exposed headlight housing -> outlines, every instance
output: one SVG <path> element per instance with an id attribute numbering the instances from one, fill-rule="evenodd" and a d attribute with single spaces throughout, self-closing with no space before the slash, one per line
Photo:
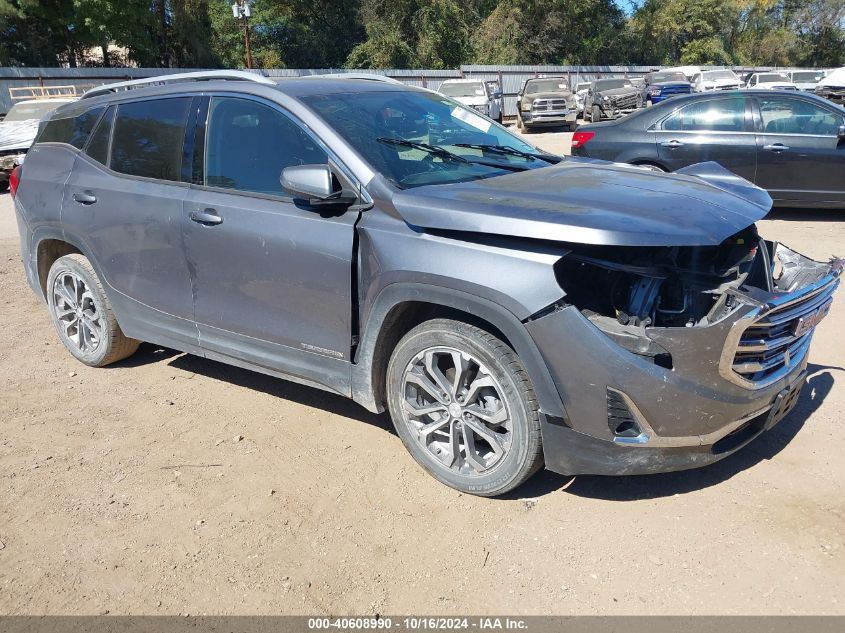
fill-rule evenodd
<path id="1" fill-rule="evenodd" d="M 603 101 L 610 101 L 610 97 L 606 95 L 603 95 L 602 98 Z"/>

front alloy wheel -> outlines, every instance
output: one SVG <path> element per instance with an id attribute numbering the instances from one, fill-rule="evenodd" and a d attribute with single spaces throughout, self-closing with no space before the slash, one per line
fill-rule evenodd
<path id="1" fill-rule="evenodd" d="M 434 459 L 453 472 L 469 476 L 484 472 L 496 466 L 510 449 L 512 438 L 510 417 L 502 396 L 502 388 L 478 359 L 460 350 L 444 347 L 433 347 L 418 353 L 405 368 L 403 384 L 403 402 L 405 422 L 412 428 L 414 440 Z"/>
<path id="2" fill-rule="evenodd" d="M 416 461 L 438 480 L 461 491 L 484 496 L 499 495 L 518 486 L 542 466 L 538 407 L 530 380 L 519 358 L 507 344 L 492 334 L 478 327 L 450 319 L 435 319 L 423 323 L 407 333 L 397 345 L 389 362 L 386 382 L 388 406 L 399 437 Z"/>

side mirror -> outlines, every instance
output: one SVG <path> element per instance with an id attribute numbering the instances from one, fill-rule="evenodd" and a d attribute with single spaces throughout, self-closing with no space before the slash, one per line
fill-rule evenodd
<path id="1" fill-rule="evenodd" d="M 352 204 L 357 197 L 347 191 L 334 188 L 334 177 L 329 166 L 324 164 L 288 166 L 283 169 L 280 180 L 283 189 L 295 198 L 307 200 L 311 205 L 344 204 Z"/>
<path id="2" fill-rule="evenodd" d="M 840 143 L 845 142 L 845 125 L 840 125 L 838 129 L 838 140 Z"/>

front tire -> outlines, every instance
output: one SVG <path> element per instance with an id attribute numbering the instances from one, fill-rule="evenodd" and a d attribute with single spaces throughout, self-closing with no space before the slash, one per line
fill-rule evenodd
<path id="1" fill-rule="evenodd" d="M 110 302 L 96 273 L 87 258 L 78 254 L 71 254 L 58 258 L 50 268 L 47 283 L 47 297 L 52 321 L 62 342 L 71 354 L 81 362 L 91 367 L 101 367 L 129 357 L 137 350 L 140 342 L 124 335 L 113 313 Z"/>
<path id="2" fill-rule="evenodd" d="M 437 480 L 462 492 L 482 496 L 500 495 L 519 486 L 542 466 L 542 456 L 538 404 L 527 372 L 514 351 L 497 337 L 475 326 L 449 319 L 435 319 L 419 325 L 402 338 L 392 354 L 387 371 L 387 397 L 389 410 L 400 439 L 416 461 Z"/>
<path id="3" fill-rule="evenodd" d="M 591 122 L 600 122 L 602 117 L 601 108 L 597 105 L 593 105 L 591 113 Z"/>

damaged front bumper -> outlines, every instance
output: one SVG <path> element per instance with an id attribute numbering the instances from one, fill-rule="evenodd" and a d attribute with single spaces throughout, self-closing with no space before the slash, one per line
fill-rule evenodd
<path id="1" fill-rule="evenodd" d="M 707 465 L 730 455 L 779 422 L 796 404 L 805 378 L 810 344 L 815 327 L 828 312 L 843 269 L 841 260 L 819 264 L 778 244 L 772 256 L 772 290 L 742 287 L 733 291 L 734 306 L 729 315 L 707 326 L 644 328 L 651 345 L 666 352 L 672 360 L 630 351 L 601 329 L 575 306 L 568 304 L 525 324 L 548 365 L 566 408 L 566 419 L 544 418 L 543 437 L 546 467 L 562 474 L 630 475 L 681 470 Z"/>

